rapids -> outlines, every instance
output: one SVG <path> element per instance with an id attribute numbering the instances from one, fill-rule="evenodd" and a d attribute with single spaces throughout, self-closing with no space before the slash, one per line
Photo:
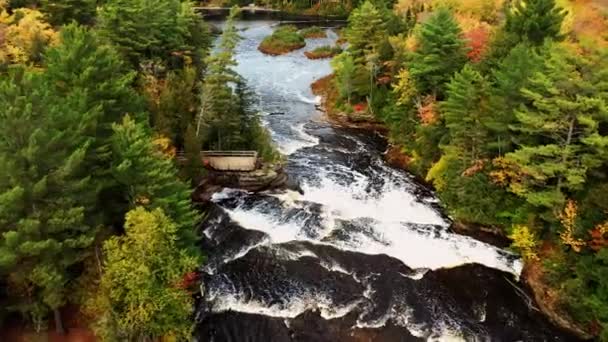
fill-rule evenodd
<path id="1" fill-rule="evenodd" d="M 202 269 L 204 296 L 198 300 L 195 337 L 200 341 L 569 341 L 573 339 L 552 326 L 528 305 L 528 298 L 514 288 L 522 268 L 522 262 L 510 252 L 450 231 L 450 219 L 443 214 L 433 193 L 419 184 L 407 173 L 384 164 L 382 153 L 386 147 L 383 139 L 368 132 L 332 127 L 314 107 L 319 100 L 310 91 L 311 82 L 332 72 L 328 60 L 308 60 L 302 52 L 335 41 L 336 35 L 329 29 L 327 39 L 308 39 L 306 48 L 278 57 L 265 56 L 257 50 L 258 43 L 273 30 L 274 21 L 238 22 L 242 39 L 237 48 L 237 72 L 245 78 L 258 97 L 258 108 L 279 149 L 287 156 L 286 171 L 301 182 L 304 194 L 290 192 L 251 194 L 229 188 L 213 196 L 214 205 L 204 226 L 203 247 L 209 256 Z"/>

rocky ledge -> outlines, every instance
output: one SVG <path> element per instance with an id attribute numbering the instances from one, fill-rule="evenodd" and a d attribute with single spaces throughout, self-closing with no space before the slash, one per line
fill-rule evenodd
<path id="1" fill-rule="evenodd" d="M 298 181 L 290 177 L 284 170 L 282 165 L 266 165 L 258 169 L 251 171 L 224 171 L 208 170 L 207 174 L 197 187 L 193 193 L 193 200 L 200 203 L 205 203 L 209 201 L 214 193 L 220 192 L 225 188 L 240 189 L 245 191 L 254 192 L 288 189 L 303 193 Z"/>

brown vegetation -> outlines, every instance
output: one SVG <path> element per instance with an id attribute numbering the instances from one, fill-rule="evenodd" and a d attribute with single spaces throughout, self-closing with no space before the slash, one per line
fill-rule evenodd
<path id="1" fill-rule="evenodd" d="M 313 59 L 311 60 L 317 59 L 330 58 L 340 53 L 342 50 L 340 47 L 322 46 L 313 50 L 304 52 L 305 56 L 309 59 Z"/>

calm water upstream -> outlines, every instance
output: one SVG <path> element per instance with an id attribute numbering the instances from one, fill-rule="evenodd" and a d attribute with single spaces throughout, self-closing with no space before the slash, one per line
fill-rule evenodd
<path id="1" fill-rule="evenodd" d="M 433 193 L 416 183 L 408 173 L 389 167 L 382 159 L 384 140 L 367 132 L 331 127 L 314 107 L 318 101 L 309 90 L 311 82 L 332 72 L 328 60 L 309 61 L 302 53 L 317 46 L 331 43 L 337 37 L 329 30 L 329 38 L 309 40 L 305 49 L 277 57 L 265 56 L 257 50 L 258 43 L 272 31 L 273 21 L 239 22 L 243 39 L 237 49 L 238 70 L 259 97 L 258 107 L 280 150 L 287 155 L 287 171 L 301 182 L 305 194 L 293 192 L 250 194 L 234 190 L 225 190 L 213 198 L 216 205 L 206 224 L 204 245 L 209 257 L 204 269 L 205 294 L 197 309 L 196 338 L 200 341 L 552 341 L 572 341 L 533 310 L 529 310 L 525 300 L 514 287 L 522 267 L 521 261 L 509 252 L 451 232 L 449 219 L 442 214 Z"/>

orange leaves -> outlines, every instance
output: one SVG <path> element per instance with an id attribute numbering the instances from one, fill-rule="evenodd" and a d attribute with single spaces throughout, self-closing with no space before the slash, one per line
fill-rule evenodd
<path id="1" fill-rule="evenodd" d="M 489 29 L 485 26 L 481 25 L 472 29 L 465 33 L 465 38 L 467 39 L 469 50 L 467 56 L 472 62 L 476 63 L 481 61 L 486 50 L 487 50 L 490 34 Z"/>
<path id="2" fill-rule="evenodd" d="M 515 184 L 523 182 L 524 175 L 520 172 L 520 168 L 516 165 L 507 159 L 503 157 L 498 157 L 493 160 L 493 164 L 496 169 L 490 173 L 491 178 L 495 184 L 503 186 L 507 186 L 511 184 Z"/>
<path id="3" fill-rule="evenodd" d="M 416 104 L 421 125 L 426 126 L 432 125 L 438 122 L 440 118 L 437 107 L 437 102 L 434 96 L 428 95 L 423 100 Z"/>
<path id="4" fill-rule="evenodd" d="M 487 161 L 487 159 L 481 159 L 479 160 L 475 160 L 471 166 L 462 172 L 461 176 L 466 177 L 470 177 L 474 175 L 483 170 Z"/>
<path id="5" fill-rule="evenodd" d="M 593 251 L 598 251 L 603 248 L 608 247 L 608 220 L 606 222 L 599 224 L 590 232 L 591 238 L 589 242 L 589 246 Z"/>
<path id="6" fill-rule="evenodd" d="M 585 242 L 578 238 L 574 237 L 574 231 L 576 227 L 576 220 L 578 216 L 578 208 L 576 203 L 572 200 L 568 200 L 562 212 L 558 216 L 563 227 L 564 228 L 562 232 L 560 232 L 560 238 L 563 244 L 569 246 L 576 252 L 580 252 L 583 246 L 585 246 Z"/>
<path id="7" fill-rule="evenodd" d="M 153 139 L 152 143 L 157 151 L 158 151 L 163 155 L 169 159 L 173 158 L 176 154 L 176 149 L 173 145 L 170 139 L 164 136 L 160 135 Z"/>

